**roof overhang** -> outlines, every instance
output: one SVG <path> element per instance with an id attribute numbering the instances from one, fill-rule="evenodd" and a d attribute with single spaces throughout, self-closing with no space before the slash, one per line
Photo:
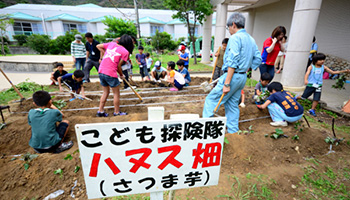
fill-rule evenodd
<path id="1" fill-rule="evenodd" d="M 247 5 L 245 6 L 236 10 L 237 11 L 246 11 L 252 9 L 258 8 L 263 6 L 277 2 L 281 1 L 279 0 L 259 0 L 254 3 L 249 5 Z"/>

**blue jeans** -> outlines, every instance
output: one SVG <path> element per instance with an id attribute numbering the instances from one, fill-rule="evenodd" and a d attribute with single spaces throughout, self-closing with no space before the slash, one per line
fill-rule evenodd
<path id="1" fill-rule="evenodd" d="M 267 108 L 268 108 L 270 115 L 272 119 L 272 121 L 277 122 L 281 121 L 294 122 L 302 118 L 303 114 L 297 116 L 291 117 L 290 117 L 286 115 L 284 110 L 276 103 L 275 102 L 270 104 L 269 104 Z"/>
<path id="2" fill-rule="evenodd" d="M 272 80 L 275 74 L 275 70 L 274 65 L 261 64 L 259 67 L 260 72 L 260 76 L 261 75 L 266 72 L 270 74 L 271 78 L 271 80 Z"/>
<path id="3" fill-rule="evenodd" d="M 76 65 L 76 70 L 84 70 L 84 66 L 85 64 L 86 58 L 76 58 L 75 67 Z"/>
<path id="4" fill-rule="evenodd" d="M 239 100 L 241 96 L 241 91 L 244 87 L 246 82 L 247 76 L 246 74 L 242 74 L 234 73 L 232 79 L 230 83 L 230 92 L 226 94 L 220 104 L 220 107 L 223 103 L 225 107 L 225 114 L 227 118 L 227 129 L 228 133 L 236 133 L 239 129 L 238 125 L 239 117 L 239 113 L 240 113 L 238 105 L 239 105 Z M 205 100 L 202 117 L 207 118 L 214 116 L 214 110 L 223 92 L 224 83 L 227 75 L 225 72 L 219 79 L 218 83 L 214 88 L 208 95 Z"/>

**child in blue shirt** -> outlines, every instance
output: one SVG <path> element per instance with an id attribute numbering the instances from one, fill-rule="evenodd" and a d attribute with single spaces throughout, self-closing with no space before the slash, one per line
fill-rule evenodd
<path id="1" fill-rule="evenodd" d="M 146 56 L 147 55 L 143 54 L 144 48 L 141 46 L 139 46 L 138 49 L 139 52 L 140 53 L 136 54 L 136 61 L 138 64 L 140 68 L 140 74 L 143 82 L 144 80 L 145 76 L 146 77 L 145 81 L 150 79 L 149 74 L 147 69 Z"/>
<path id="2" fill-rule="evenodd" d="M 62 82 L 64 82 L 69 86 L 71 91 L 77 94 L 80 94 L 81 91 L 83 97 L 85 97 L 84 88 L 82 85 L 83 85 L 84 72 L 81 70 L 77 70 L 72 74 L 73 73 L 69 73 L 65 75 L 58 78 L 58 82 L 60 91 L 62 92 L 63 90 L 62 86 Z M 71 93 L 71 97 L 70 101 L 71 101 L 75 100 L 75 96 L 72 94 Z"/>
<path id="3" fill-rule="evenodd" d="M 62 143 L 68 131 L 69 121 L 65 120 L 62 120 L 63 114 L 52 103 L 51 97 L 49 93 L 45 91 L 38 91 L 33 94 L 33 98 L 34 104 L 39 108 L 30 110 L 28 116 L 28 122 L 31 127 L 32 134 L 30 139 L 29 144 L 36 152 L 41 153 L 51 152 L 52 153 L 59 153 L 72 147 L 74 143 L 71 141 Z M 58 126 L 56 126 L 56 122 L 60 122 Z"/>
<path id="4" fill-rule="evenodd" d="M 256 85 L 254 89 L 255 93 L 253 97 L 254 100 L 257 105 L 260 105 L 264 103 L 266 99 L 261 99 L 259 96 L 267 91 L 267 87 L 270 82 L 272 79 L 271 75 L 269 73 L 265 72 L 261 75 L 260 81 L 259 81 Z"/>
<path id="5" fill-rule="evenodd" d="M 182 60 L 178 60 L 176 64 L 177 64 L 178 68 L 178 73 L 179 71 L 181 75 L 182 74 L 185 79 L 185 86 L 188 86 L 191 81 L 190 74 L 186 68 L 184 66 L 184 61 Z"/>
<path id="6" fill-rule="evenodd" d="M 281 83 L 277 82 L 273 82 L 268 85 L 268 90 L 271 94 L 263 105 L 257 105 L 258 109 L 263 109 L 268 108 L 271 117 L 273 122 L 270 123 L 271 126 L 288 126 L 288 122 L 294 122 L 302 118 L 304 109 L 288 91 L 284 91 Z"/>
<path id="7" fill-rule="evenodd" d="M 302 93 L 301 99 L 306 99 L 312 95 L 313 94 L 314 94 L 313 99 L 312 106 L 309 112 L 312 116 L 316 116 L 315 110 L 317 105 L 320 100 L 322 88 L 323 78 L 323 72 L 325 71 L 331 74 L 350 73 L 350 69 L 339 71 L 334 71 L 330 69 L 326 66 L 324 66 L 324 64 L 326 56 L 321 53 L 317 53 L 319 54 L 314 55 L 312 59 L 312 63 L 308 68 L 304 78 L 304 80 L 306 87 L 303 94 Z"/>
<path id="8" fill-rule="evenodd" d="M 189 54 L 185 52 L 186 48 L 184 45 L 180 47 L 182 48 L 180 49 L 181 53 L 179 56 L 179 59 L 184 61 L 184 66 L 188 71 L 189 63 Z"/>

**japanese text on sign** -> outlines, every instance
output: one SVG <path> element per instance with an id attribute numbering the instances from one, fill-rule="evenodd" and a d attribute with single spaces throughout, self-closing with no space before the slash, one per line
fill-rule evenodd
<path id="1" fill-rule="evenodd" d="M 77 135 L 88 198 L 97 198 L 140 193 L 146 193 L 167 190 L 205 186 L 217 185 L 219 176 L 224 137 L 226 126 L 226 118 L 206 118 L 208 119 L 184 120 L 175 120 L 111 123 L 89 124 L 77 124 L 75 128 Z"/>

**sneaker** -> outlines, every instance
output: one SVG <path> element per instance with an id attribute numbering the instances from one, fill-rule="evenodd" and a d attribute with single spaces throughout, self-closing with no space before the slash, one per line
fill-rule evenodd
<path id="1" fill-rule="evenodd" d="M 108 113 L 103 112 L 99 112 L 99 110 L 96 115 L 98 117 L 107 117 L 108 115 Z"/>
<path id="2" fill-rule="evenodd" d="M 178 89 L 173 87 L 173 88 L 168 89 L 171 91 L 178 91 Z"/>
<path id="3" fill-rule="evenodd" d="M 73 146 L 73 142 L 71 141 L 67 142 L 63 142 L 55 151 L 55 153 L 60 153 L 71 148 Z"/>
<path id="4" fill-rule="evenodd" d="M 285 121 L 277 121 L 275 122 L 270 122 L 270 125 L 273 126 L 288 126 L 288 123 Z"/>
<path id="5" fill-rule="evenodd" d="M 70 102 L 75 100 L 77 98 L 73 97 L 75 98 L 72 98 L 69 100 Z"/>
<path id="6" fill-rule="evenodd" d="M 128 91 L 132 89 L 129 87 L 125 88 L 124 87 L 123 91 Z"/>
<path id="7" fill-rule="evenodd" d="M 120 111 L 117 113 L 113 113 L 114 116 L 123 116 L 128 114 L 125 112 L 120 112 Z"/>
<path id="8" fill-rule="evenodd" d="M 309 112 L 309 114 L 315 117 L 317 116 L 314 109 L 310 109 Z"/>

